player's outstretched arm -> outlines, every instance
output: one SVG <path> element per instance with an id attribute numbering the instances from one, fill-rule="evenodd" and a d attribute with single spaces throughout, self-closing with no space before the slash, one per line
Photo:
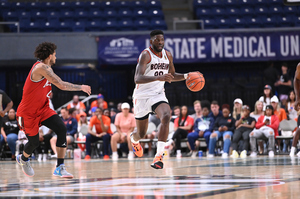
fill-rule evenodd
<path id="1" fill-rule="evenodd" d="M 89 95 L 91 94 L 91 90 L 90 86 L 86 85 L 81 85 L 73 84 L 68 82 L 62 81 L 60 77 L 59 77 L 53 72 L 52 68 L 44 64 L 39 64 L 36 69 L 38 73 L 39 73 L 43 76 L 51 83 L 58 87 L 59 89 L 67 91 L 81 91 L 85 92 Z"/>
<path id="2" fill-rule="evenodd" d="M 147 65 L 150 61 L 150 59 L 151 59 L 149 54 L 147 51 L 143 51 L 145 52 L 142 52 L 142 55 L 136 68 L 135 74 L 135 78 L 134 79 L 136 84 L 142 84 L 151 82 L 156 81 L 163 81 L 172 82 L 170 81 L 174 78 L 172 74 L 167 74 L 160 76 L 146 76 L 144 75 Z"/>
<path id="3" fill-rule="evenodd" d="M 294 81 L 294 89 L 296 97 L 294 108 L 298 111 L 300 107 L 299 108 L 300 104 L 300 63 L 298 63 L 295 74 Z"/>

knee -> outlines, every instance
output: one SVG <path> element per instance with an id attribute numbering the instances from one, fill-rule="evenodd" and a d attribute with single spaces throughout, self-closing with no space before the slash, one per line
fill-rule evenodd
<path id="1" fill-rule="evenodd" d="M 161 123 L 167 125 L 169 124 L 170 120 L 170 112 L 165 112 L 161 117 Z"/>
<path id="2" fill-rule="evenodd" d="M 225 134 L 224 139 L 230 139 L 232 137 L 230 135 L 226 135 Z"/>
<path id="3" fill-rule="evenodd" d="M 217 136 L 217 134 L 216 133 L 212 133 L 210 136 L 210 138 L 216 138 Z"/>
<path id="4" fill-rule="evenodd" d="M 254 132 L 251 132 L 250 135 L 250 137 L 253 137 L 254 136 Z"/>
<path id="5" fill-rule="evenodd" d="M 268 133 L 271 135 L 273 135 L 273 132 L 271 131 Z"/>
<path id="6" fill-rule="evenodd" d="M 89 140 L 93 139 L 92 138 L 92 136 L 89 132 L 86 136 L 86 141 Z"/>
<path id="7" fill-rule="evenodd" d="M 31 140 L 31 145 L 35 146 L 33 147 L 38 147 L 40 143 L 39 140 L 40 139 L 33 139 L 35 140 Z"/>

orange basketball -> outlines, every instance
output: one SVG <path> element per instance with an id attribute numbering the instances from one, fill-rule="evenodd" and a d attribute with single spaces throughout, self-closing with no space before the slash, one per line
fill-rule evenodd
<path id="1" fill-rule="evenodd" d="M 205 84 L 205 80 L 203 76 L 204 75 L 199 72 L 190 72 L 186 80 L 186 85 L 188 89 L 194 92 L 200 91 L 204 86 Z"/>

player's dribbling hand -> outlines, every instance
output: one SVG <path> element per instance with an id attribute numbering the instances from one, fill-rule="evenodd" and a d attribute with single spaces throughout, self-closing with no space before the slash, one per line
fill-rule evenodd
<path id="1" fill-rule="evenodd" d="M 89 96 L 91 93 L 91 87 L 87 85 L 82 85 L 81 88 L 82 91 L 87 93 Z"/>
<path id="2" fill-rule="evenodd" d="M 165 81 L 171 83 L 172 79 L 174 79 L 174 76 L 170 73 L 166 74 L 165 74 L 161 76 L 158 76 L 158 80 L 161 81 Z"/>

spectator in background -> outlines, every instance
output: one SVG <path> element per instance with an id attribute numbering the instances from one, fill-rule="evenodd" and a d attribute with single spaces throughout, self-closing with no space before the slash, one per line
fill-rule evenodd
<path id="1" fill-rule="evenodd" d="M 3 118 L 8 111 L 13 107 L 13 103 L 12 101 L 4 91 L 0 89 L 0 128 L 1 130 Z M 4 106 L 5 106 L 6 106 L 5 109 Z M 3 107 L 4 109 L 3 111 Z"/>
<path id="2" fill-rule="evenodd" d="M 191 134 L 190 132 L 187 137 L 188 139 L 189 144 L 191 148 L 192 153 L 192 157 L 196 157 L 197 153 L 197 152 L 195 149 L 195 141 L 200 137 L 204 137 L 206 141 L 207 146 L 207 150 L 209 146 L 209 139 L 214 126 L 214 119 L 215 118 L 207 116 L 209 115 L 209 107 L 203 106 L 202 108 L 202 112 L 203 116 L 199 118 L 197 118 L 194 124 L 194 130 Z"/>
<path id="3" fill-rule="evenodd" d="M 159 116 L 158 118 L 157 114 L 150 114 L 148 120 L 149 118 L 149 124 L 151 122 L 155 124 L 156 128 L 158 127 L 161 122 Z"/>
<path id="4" fill-rule="evenodd" d="M 133 114 L 129 112 L 130 110 L 130 106 L 127 102 L 121 104 L 122 112 L 118 113 L 116 116 L 115 123 L 114 123 L 117 129 L 117 132 L 113 134 L 111 138 L 112 157 L 113 161 L 118 159 L 117 147 L 117 143 L 121 143 L 124 144 L 128 145 L 125 147 L 127 149 L 126 152 L 129 149 L 128 159 L 132 160 L 133 158 L 134 160 L 134 154 L 132 149 L 130 137 L 130 133 L 132 133 L 136 125 L 135 118 Z M 124 148 L 124 147 L 122 147 L 120 148 Z"/>
<path id="5" fill-rule="evenodd" d="M 118 111 L 114 108 L 111 108 L 110 111 L 111 124 L 112 123 L 116 122 L 115 121 L 115 119 L 117 112 Z"/>
<path id="6" fill-rule="evenodd" d="M 67 109 L 69 110 L 70 108 L 74 108 L 80 112 L 78 113 L 82 112 L 85 112 L 86 108 L 84 104 L 84 102 L 83 104 L 80 100 L 79 102 L 79 97 L 78 95 L 74 95 L 73 97 L 73 101 L 69 104 L 68 103 Z"/>
<path id="7" fill-rule="evenodd" d="M 256 157 L 257 155 L 256 139 L 268 139 L 268 143 L 269 157 L 274 157 L 275 138 L 278 136 L 278 132 L 279 122 L 278 118 L 274 113 L 273 106 L 271 105 L 266 105 L 265 115 L 260 116 L 255 126 L 256 128 L 250 133 L 251 157 Z"/>
<path id="8" fill-rule="evenodd" d="M 97 109 L 97 107 L 93 107 L 92 109 L 91 107 L 90 114 L 92 117 L 95 116 L 95 113 Z"/>
<path id="9" fill-rule="evenodd" d="M 110 118 L 110 113 L 109 109 L 104 109 L 103 111 L 103 115 L 104 115 Z"/>
<path id="10" fill-rule="evenodd" d="M 201 102 L 199 100 L 195 100 L 197 101 L 194 101 L 193 106 L 194 104 L 194 109 L 195 113 L 189 116 L 192 117 L 194 120 L 195 121 L 198 119 L 196 118 L 201 118 L 202 116 L 202 111 Z"/>
<path id="11" fill-rule="evenodd" d="M 273 62 L 269 62 L 268 67 L 264 70 L 263 75 L 264 73 L 264 84 L 267 85 L 271 85 L 273 88 L 274 90 L 274 85 L 277 80 L 278 80 L 279 76 L 278 72 L 274 67 L 274 66 Z"/>
<path id="12" fill-rule="evenodd" d="M 297 112 L 294 107 L 295 105 L 295 93 L 292 89 L 289 93 L 287 101 L 285 108 L 287 113 L 289 117 L 289 119 L 294 120 L 298 118 Z"/>
<path id="13" fill-rule="evenodd" d="M 18 134 L 18 140 L 16 142 L 16 151 L 15 156 L 16 156 L 22 153 L 25 145 L 28 141 L 28 140 L 23 130 L 22 132 L 21 129 Z M 22 147 L 22 151 L 21 149 Z"/>
<path id="14" fill-rule="evenodd" d="M 273 96 L 272 89 L 273 88 L 269 85 L 265 85 L 264 88 L 264 92 L 263 97 L 262 95 L 259 99 L 259 101 L 263 102 L 265 108 L 266 105 L 270 105 L 271 102 L 270 101 Z"/>
<path id="15" fill-rule="evenodd" d="M 229 153 L 229 150 L 231 142 L 231 137 L 233 136 L 233 132 L 235 128 L 235 119 L 231 116 L 230 115 L 230 107 L 228 104 L 224 104 L 223 106 L 222 104 L 222 116 L 218 117 L 214 125 L 214 130 L 210 137 L 209 148 L 209 153 L 207 157 L 214 157 L 215 152 L 215 148 L 217 140 L 221 137 L 223 137 L 224 142 L 222 158 L 227 158 Z"/>
<path id="16" fill-rule="evenodd" d="M 111 122 L 109 117 L 103 115 L 103 112 L 101 108 L 97 108 L 95 112 L 95 116 L 93 116 L 90 120 L 89 128 L 88 129 L 88 133 L 86 136 L 86 153 L 85 160 L 87 160 L 91 159 L 91 143 L 93 143 L 99 140 L 103 140 L 103 145 L 104 155 L 103 159 L 109 159 L 109 146 L 112 132 L 110 128 L 110 124 Z M 93 131 L 93 126 L 95 126 L 95 131 Z"/>
<path id="17" fill-rule="evenodd" d="M 294 135 L 292 143 L 292 146 L 290 152 L 290 157 L 294 157 L 295 156 L 295 152 L 299 151 L 297 149 L 297 145 L 299 140 L 300 132 L 300 116 L 299 114 L 297 121 L 297 125 L 298 127 L 295 132 Z M 298 157 L 300 157 L 300 150 L 297 154 Z"/>
<path id="18" fill-rule="evenodd" d="M 180 106 L 174 106 L 173 109 L 173 113 L 171 117 L 171 120 L 169 121 L 174 122 L 177 117 L 179 117 L 180 113 Z"/>
<path id="19" fill-rule="evenodd" d="M 121 108 L 122 104 L 123 103 L 118 103 L 117 106 L 117 111 L 120 112 L 123 110 Z"/>
<path id="20" fill-rule="evenodd" d="M 0 148 L 1 150 L 2 148 L 2 146 L 7 142 L 10 149 L 12 153 L 11 159 L 14 160 L 15 160 L 16 156 L 15 157 L 16 147 L 16 142 L 18 139 L 18 133 L 19 131 L 18 122 L 17 122 L 15 110 L 11 108 L 8 113 L 8 115 L 3 118 L 1 131 Z"/>
<path id="21" fill-rule="evenodd" d="M 103 110 L 108 108 L 108 105 L 106 101 L 104 101 L 104 96 L 102 94 L 98 94 L 97 99 L 98 100 L 94 100 L 91 104 L 91 109 L 94 107 L 98 107 L 102 109 Z"/>
<path id="22" fill-rule="evenodd" d="M 233 150 L 231 157 L 234 158 L 238 158 L 239 156 L 238 151 L 237 153 L 238 148 L 238 144 L 240 140 L 243 140 L 243 150 L 240 155 L 241 158 L 246 158 L 247 156 L 247 151 L 249 147 L 249 135 L 254 128 L 255 126 L 256 120 L 250 116 L 250 108 L 248 105 L 244 105 L 242 108 L 242 112 L 240 116 L 238 117 L 236 123 L 235 121 L 236 130 L 234 131 L 233 138 L 231 145 Z"/>
<path id="23" fill-rule="evenodd" d="M 240 117 L 242 110 L 243 103 L 241 99 L 240 98 L 236 98 L 234 101 L 234 105 L 232 115 L 235 120 L 237 120 L 237 118 L 241 118 Z"/>
<path id="24" fill-rule="evenodd" d="M 78 128 L 77 130 L 79 133 L 77 140 L 78 141 L 82 141 L 86 142 L 86 136 L 88 132 L 88 125 L 87 116 L 85 112 L 82 112 L 79 114 L 80 118 L 78 124 Z M 79 143 L 77 144 L 79 148 L 80 148 L 82 152 L 83 151 L 85 150 L 85 144 L 81 144 Z"/>
<path id="25" fill-rule="evenodd" d="M 182 106 L 180 112 L 180 116 L 175 119 L 174 124 L 174 130 L 175 132 L 172 138 L 167 142 L 166 143 L 166 148 L 169 148 L 173 143 L 175 139 L 176 141 L 175 145 L 176 147 L 176 156 L 177 158 L 181 158 L 182 157 L 181 152 L 181 139 L 187 138 L 188 133 L 192 132 L 192 128 L 194 124 L 194 121 L 192 117 L 188 116 L 188 107 L 186 106 Z"/>
<path id="26" fill-rule="evenodd" d="M 277 86 L 278 95 L 283 107 L 285 107 L 286 103 L 288 98 L 289 92 L 292 88 L 292 85 L 291 78 L 288 73 L 288 67 L 286 63 L 283 63 L 281 67 L 282 73 L 282 74 L 279 79 L 275 84 L 276 88 Z"/>
<path id="27" fill-rule="evenodd" d="M 285 110 L 282 108 L 280 108 L 279 101 L 277 97 L 277 96 L 274 95 L 271 99 L 271 104 L 273 108 L 275 116 L 276 114 L 279 120 L 280 123 L 282 120 L 287 119 L 287 116 Z"/>
<path id="28" fill-rule="evenodd" d="M 64 106 L 60 111 L 62 119 L 67 129 L 67 134 L 66 132 L 67 138 L 67 145 L 71 144 L 73 143 L 75 138 L 74 137 L 77 132 L 78 124 L 77 120 L 74 117 L 76 109 L 74 108 L 70 108 L 68 111 Z M 51 156 L 55 158 L 57 157 L 56 145 L 57 137 L 56 135 L 52 137 L 50 141 L 51 147 L 54 153 L 54 156 Z"/>
<path id="29" fill-rule="evenodd" d="M 252 117 L 257 121 L 260 116 L 263 115 L 264 115 L 263 106 L 263 102 L 261 101 L 256 101 L 254 109 L 254 111 L 250 113 L 251 118 Z"/>
<path id="30" fill-rule="evenodd" d="M 222 115 L 222 111 L 219 110 L 220 107 L 219 106 L 218 102 L 214 100 L 213 100 L 211 104 L 211 111 L 208 116 L 211 117 L 215 118 L 214 119 L 215 122 L 219 116 L 220 118 Z"/>
<path id="31" fill-rule="evenodd" d="M 54 109 L 54 107 L 52 102 L 53 94 L 53 90 L 50 94 L 49 101 L 49 106 L 53 111 Z"/>
<path id="32" fill-rule="evenodd" d="M 38 152 L 38 161 L 47 161 L 48 154 L 48 150 L 51 149 L 50 141 L 53 136 L 52 133 L 53 133 L 52 130 L 51 130 L 45 126 L 41 126 L 39 129 L 39 138 L 40 144 L 36 149 Z M 42 144 L 41 146 L 41 142 L 44 142 L 43 146 Z"/>

